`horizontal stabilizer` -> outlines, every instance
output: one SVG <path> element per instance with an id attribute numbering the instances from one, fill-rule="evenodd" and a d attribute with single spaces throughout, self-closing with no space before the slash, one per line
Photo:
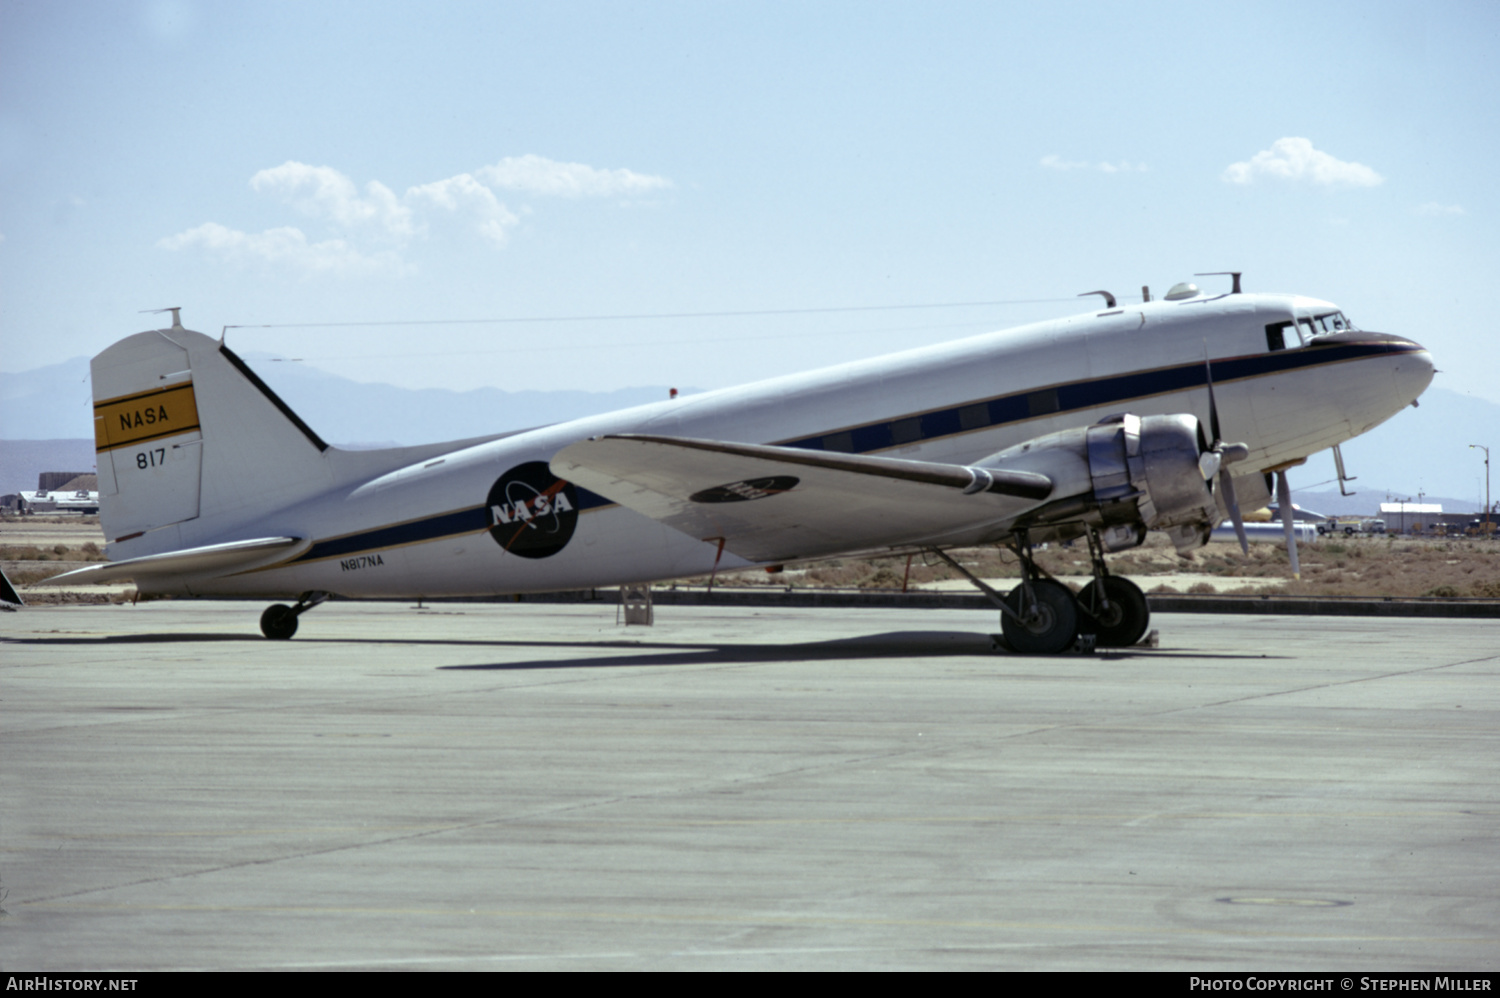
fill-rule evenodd
<path id="1" fill-rule="evenodd" d="M 723 541 L 726 550 L 753 561 L 793 560 L 858 549 L 973 542 L 1049 497 L 1053 484 L 1045 475 L 775 446 L 627 434 L 584 440 L 561 450 L 550 463 L 555 474 L 700 540 Z"/>
<path id="2" fill-rule="evenodd" d="M 291 537 L 273 537 L 216 544 L 92 565 L 44 580 L 37 585 L 91 585 L 161 576 L 224 575 L 260 567 L 297 556 L 311 546 L 311 540 Z"/>

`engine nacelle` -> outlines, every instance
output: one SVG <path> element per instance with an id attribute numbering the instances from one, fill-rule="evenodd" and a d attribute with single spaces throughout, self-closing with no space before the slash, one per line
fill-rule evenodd
<path id="1" fill-rule="evenodd" d="M 1097 424 L 1042 436 L 997 453 L 977 464 L 982 467 L 1040 472 L 1054 479 L 1054 499 L 1027 518 L 1036 528 L 1063 527 L 1067 523 L 1086 524 L 1097 528 L 1107 550 L 1121 550 L 1141 544 L 1147 530 L 1166 530 L 1180 552 L 1204 545 L 1221 515 L 1204 470 L 1203 456 L 1211 451 L 1198 419 L 1190 414 L 1139 416 L 1124 414 L 1108 417 Z M 1061 538 L 1069 533 L 1065 528 L 1050 531 Z"/>

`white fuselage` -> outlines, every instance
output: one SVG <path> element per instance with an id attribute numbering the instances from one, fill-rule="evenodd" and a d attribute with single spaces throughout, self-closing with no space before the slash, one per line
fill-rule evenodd
<path id="1" fill-rule="evenodd" d="M 336 485 L 316 496 L 231 521 L 207 518 L 182 532 L 184 542 L 203 544 L 266 536 L 311 537 L 312 547 L 282 564 L 219 578 L 202 577 L 157 584 L 163 592 L 280 597 L 321 590 L 351 597 L 481 595 L 605 586 L 707 573 L 720 553 L 716 547 L 583 492 L 574 530 L 557 552 L 523 557 L 505 549 L 491 530 L 507 508 L 491 492 L 507 472 L 532 462 L 545 463 L 570 443 L 608 433 L 633 433 L 809 447 L 968 465 L 1041 434 L 1088 425 L 1111 413 L 1190 413 L 1208 421 L 1204 357 L 1210 358 L 1223 438 L 1248 443 L 1251 456 L 1235 469 L 1243 504 L 1265 497 L 1259 473 L 1286 466 L 1370 429 L 1412 402 L 1432 378 L 1431 359 L 1419 345 L 1394 337 L 1348 332 L 1320 336 L 1304 344 L 1290 325 L 1284 349 L 1269 349 L 1267 325 L 1338 310 L 1329 303 L 1289 295 L 1243 294 L 1146 303 L 1078 316 L 530 430 Z M 718 570 L 744 568 L 751 564 L 724 552 Z"/>

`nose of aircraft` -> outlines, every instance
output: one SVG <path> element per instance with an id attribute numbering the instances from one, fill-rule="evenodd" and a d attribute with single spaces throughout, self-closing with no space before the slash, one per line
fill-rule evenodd
<path id="1" fill-rule="evenodd" d="M 1404 345 L 1408 348 L 1402 352 L 1395 369 L 1395 382 L 1398 397 L 1403 405 L 1408 404 L 1417 399 L 1430 384 L 1435 371 L 1430 351 L 1413 341 L 1406 340 Z"/>

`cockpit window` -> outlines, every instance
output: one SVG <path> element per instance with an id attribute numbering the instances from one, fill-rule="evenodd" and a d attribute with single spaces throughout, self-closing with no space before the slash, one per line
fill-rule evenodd
<path id="1" fill-rule="evenodd" d="M 1316 336 L 1350 331 L 1356 328 L 1342 312 L 1335 311 L 1318 315 L 1312 319 Z"/>
<path id="2" fill-rule="evenodd" d="M 1286 349 L 1286 334 L 1287 328 L 1295 324 L 1290 320 L 1265 325 L 1268 350 L 1273 352 Z"/>
<path id="3" fill-rule="evenodd" d="M 1340 311 L 1332 311 L 1311 316 L 1271 323 L 1265 326 L 1268 351 L 1272 352 L 1309 344 L 1317 337 L 1356 330 L 1356 326 Z"/>

